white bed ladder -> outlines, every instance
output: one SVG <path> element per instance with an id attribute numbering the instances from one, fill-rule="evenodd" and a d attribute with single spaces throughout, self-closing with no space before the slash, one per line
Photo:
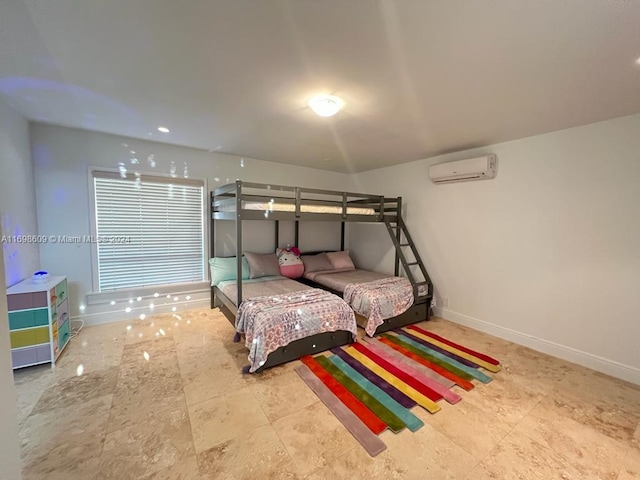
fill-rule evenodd
<path id="1" fill-rule="evenodd" d="M 419 303 L 430 302 L 433 295 L 433 286 L 423 262 L 416 248 L 412 238 L 401 216 L 385 216 L 384 221 L 396 251 L 395 268 L 395 275 L 398 276 L 400 272 L 399 267 L 401 264 L 407 278 L 412 284 L 415 303 Z M 407 255 L 412 255 L 408 259 Z"/>

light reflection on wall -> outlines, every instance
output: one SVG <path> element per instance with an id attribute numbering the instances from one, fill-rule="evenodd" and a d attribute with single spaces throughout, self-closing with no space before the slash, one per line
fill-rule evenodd
<path id="1" fill-rule="evenodd" d="M 136 125 L 140 123 L 139 115 L 132 109 L 118 102 L 84 87 L 32 77 L 5 77 L 0 79 L 0 93 L 19 102 L 24 101 L 30 103 L 35 103 L 41 100 L 51 104 L 55 102 L 65 105 L 81 104 L 89 111 L 84 114 L 84 128 L 95 126 L 95 122 L 99 115 L 92 112 L 101 112 L 105 115 L 119 115 L 120 121 Z M 43 93 L 41 99 L 39 93 Z"/>
<path id="2" fill-rule="evenodd" d="M 21 244 L 16 242 L 2 242 L 2 248 L 4 257 L 5 269 L 6 286 L 9 287 L 23 280 L 22 265 L 20 254 Z M 23 232 L 19 225 L 13 223 L 8 214 L 2 215 L 0 235 L 19 237 L 28 234 L 34 235 L 36 232 Z"/>

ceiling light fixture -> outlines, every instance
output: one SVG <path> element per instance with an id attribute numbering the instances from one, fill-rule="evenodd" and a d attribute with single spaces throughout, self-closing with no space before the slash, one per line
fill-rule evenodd
<path id="1" fill-rule="evenodd" d="M 159 131 L 163 133 L 169 133 L 170 131 L 167 127 L 161 126 L 160 126 L 156 129 Z"/>
<path id="2" fill-rule="evenodd" d="M 320 94 L 322 95 L 317 95 L 308 100 L 308 106 L 318 115 L 324 117 L 329 117 L 334 115 L 340 111 L 344 105 L 344 102 L 338 97 L 330 95 Z"/>
<path id="3" fill-rule="evenodd" d="M 636 59 L 635 63 L 640 66 L 640 57 L 637 59 Z"/>

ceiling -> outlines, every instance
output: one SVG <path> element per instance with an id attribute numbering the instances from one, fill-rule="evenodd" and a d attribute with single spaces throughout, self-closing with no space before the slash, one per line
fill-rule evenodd
<path id="1" fill-rule="evenodd" d="M 141 138 L 261 159 L 343 172 L 357 172 L 599 121 L 640 111 L 640 2 L 619 0 L 321 0 L 118 0 L 81 2 L 76 0 L 1 0 L 0 5 L 0 95 L 30 120 Z M 330 118 L 317 117 L 307 106 L 306 99 L 319 92 L 336 94 L 346 102 L 343 111 Z M 172 129 L 167 135 L 156 131 L 161 124 Z"/>

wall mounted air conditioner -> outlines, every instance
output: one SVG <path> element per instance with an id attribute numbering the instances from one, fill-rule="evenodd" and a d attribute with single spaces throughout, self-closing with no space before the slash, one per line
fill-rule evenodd
<path id="1" fill-rule="evenodd" d="M 494 178 L 496 174 L 496 155 L 491 154 L 485 156 L 462 160 L 443 163 L 434 165 L 429 168 L 429 176 L 432 181 L 437 184 L 444 183 L 450 183 L 464 181 L 486 179 Z"/>

